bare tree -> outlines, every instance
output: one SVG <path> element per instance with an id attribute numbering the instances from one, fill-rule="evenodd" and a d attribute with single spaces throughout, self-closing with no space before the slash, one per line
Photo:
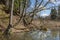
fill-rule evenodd
<path id="1" fill-rule="evenodd" d="M 33 6 L 31 1 L 33 0 L 18 0 L 19 4 L 19 10 L 18 8 L 19 12 L 19 13 L 16 14 L 20 17 L 20 18 L 17 23 L 16 22 L 13 26 L 12 23 L 13 11 L 13 6 L 14 8 L 13 4 L 14 6 L 14 0 L 12 0 L 12 6 L 11 11 L 9 24 L 6 30 L 5 29 L 5 34 L 8 34 L 10 28 L 15 26 L 22 20 L 23 23 L 25 27 L 26 27 L 31 24 L 33 25 L 32 22 L 33 21 L 35 16 L 39 16 L 37 15 L 39 11 L 40 12 L 43 10 L 51 9 L 51 8 L 55 7 L 55 6 L 47 8 L 45 7 L 49 4 L 51 3 L 54 4 L 50 1 L 52 0 L 47 0 L 45 3 L 45 0 L 34 0 L 33 3 L 34 3 Z M 32 6 L 32 7 L 31 8 L 31 6 Z"/>
<path id="2" fill-rule="evenodd" d="M 4 33 L 5 34 L 7 35 L 9 33 L 9 29 L 12 27 L 12 23 L 13 13 L 14 4 L 14 0 L 12 0 L 12 4 L 11 11 L 10 15 L 9 24 L 7 28 Z"/>

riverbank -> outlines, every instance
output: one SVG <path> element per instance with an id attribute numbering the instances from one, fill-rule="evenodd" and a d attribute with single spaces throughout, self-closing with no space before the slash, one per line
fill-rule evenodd
<path id="1" fill-rule="evenodd" d="M 35 24 L 33 25 L 30 24 L 30 25 L 26 27 L 22 24 L 24 23 L 21 23 L 21 22 L 17 24 L 18 25 L 13 28 L 11 28 L 12 32 L 19 32 L 23 31 L 27 32 L 33 30 L 37 30 L 35 29 L 40 30 L 42 26 L 42 31 L 44 29 L 45 30 L 50 29 L 54 31 L 56 30 L 60 30 L 60 21 L 48 20 L 35 20 L 31 23 Z M 8 14 L 3 10 L 2 10 L 4 6 L 3 4 L 1 5 L 0 3 L 0 30 L 3 30 L 4 31 L 7 27 L 9 23 L 9 14 Z M 19 17 L 17 16 L 13 16 L 13 23 L 14 25 L 17 21 L 18 19 L 19 21 Z M 29 27 L 30 26 L 32 27 Z"/>

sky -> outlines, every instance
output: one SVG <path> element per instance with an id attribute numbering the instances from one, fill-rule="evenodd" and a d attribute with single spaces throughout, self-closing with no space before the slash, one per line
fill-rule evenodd
<path id="1" fill-rule="evenodd" d="M 41 16 L 48 16 L 50 14 L 51 10 L 50 9 L 48 10 L 44 10 L 41 12 Z M 56 2 L 53 0 L 52 0 L 52 4 L 53 2 L 57 7 L 60 3 L 60 0 L 59 0 Z M 51 4 L 46 6 L 48 7 L 49 5 L 49 7 L 54 5 Z"/>
<path id="2" fill-rule="evenodd" d="M 48 16 L 50 14 L 51 10 L 51 9 L 47 10 L 44 10 L 40 12 L 40 16 Z M 57 0 L 55 3 L 55 0 L 51 0 L 51 2 L 55 4 L 57 7 L 60 3 L 60 0 Z M 33 1 L 35 0 L 31 0 L 31 4 L 32 2 L 31 7 L 33 8 L 35 2 Z M 49 4 L 45 7 L 47 8 L 48 6 L 48 8 L 55 5 L 51 4 Z M 44 5 L 47 1 L 49 0 L 44 0 Z"/>

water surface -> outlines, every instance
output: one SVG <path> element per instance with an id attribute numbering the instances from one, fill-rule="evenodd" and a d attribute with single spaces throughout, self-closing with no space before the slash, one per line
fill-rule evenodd
<path id="1" fill-rule="evenodd" d="M 15 33 L 8 36 L 7 37 L 3 35 L 0 35 L 0 40 L 60 40 L 60 32 L 58 31 L 50 31 L 52 30 L 44 31 L 37 30 L 35 31 L 27 32 Z"/>

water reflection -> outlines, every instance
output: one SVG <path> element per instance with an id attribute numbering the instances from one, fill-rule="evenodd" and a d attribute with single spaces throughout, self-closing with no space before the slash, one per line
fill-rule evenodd
<path id="1" fill-rule="evenodd" d="M 45 32 L 46 31 L 42 31 L 36 30 L 38 31 L 35 31 L 31 33 L 29 33 L 32 37 L 34 40 L 39 40 L 44 39 L 49 36 L 50 36 L 51 32 L 50 30 Z"/>
<path id="2" fill-rule="evenodd" d="M 43 31 L 35 30 L 37 31 L 27 32 L 15 33 L 10 35 L 9 37 L 5 37 L 0 35 L 0 40 L 60 40 L 60 36 L 58 35 L 60 35 L 59 31 L 53 31 L 49 30 L 47 31 Z"/>
<path id="3" fill-rule="evenodd" d="M 60 38 L 60 36 L 58 35 L 60 35 L 59 32 L 60 31 L 50 31 L 52 30 L 45 31 L 41 31 L 37 30 L 37 31 L 27 33 L 32 37 L 33 40 L 59 40 Z"/>

